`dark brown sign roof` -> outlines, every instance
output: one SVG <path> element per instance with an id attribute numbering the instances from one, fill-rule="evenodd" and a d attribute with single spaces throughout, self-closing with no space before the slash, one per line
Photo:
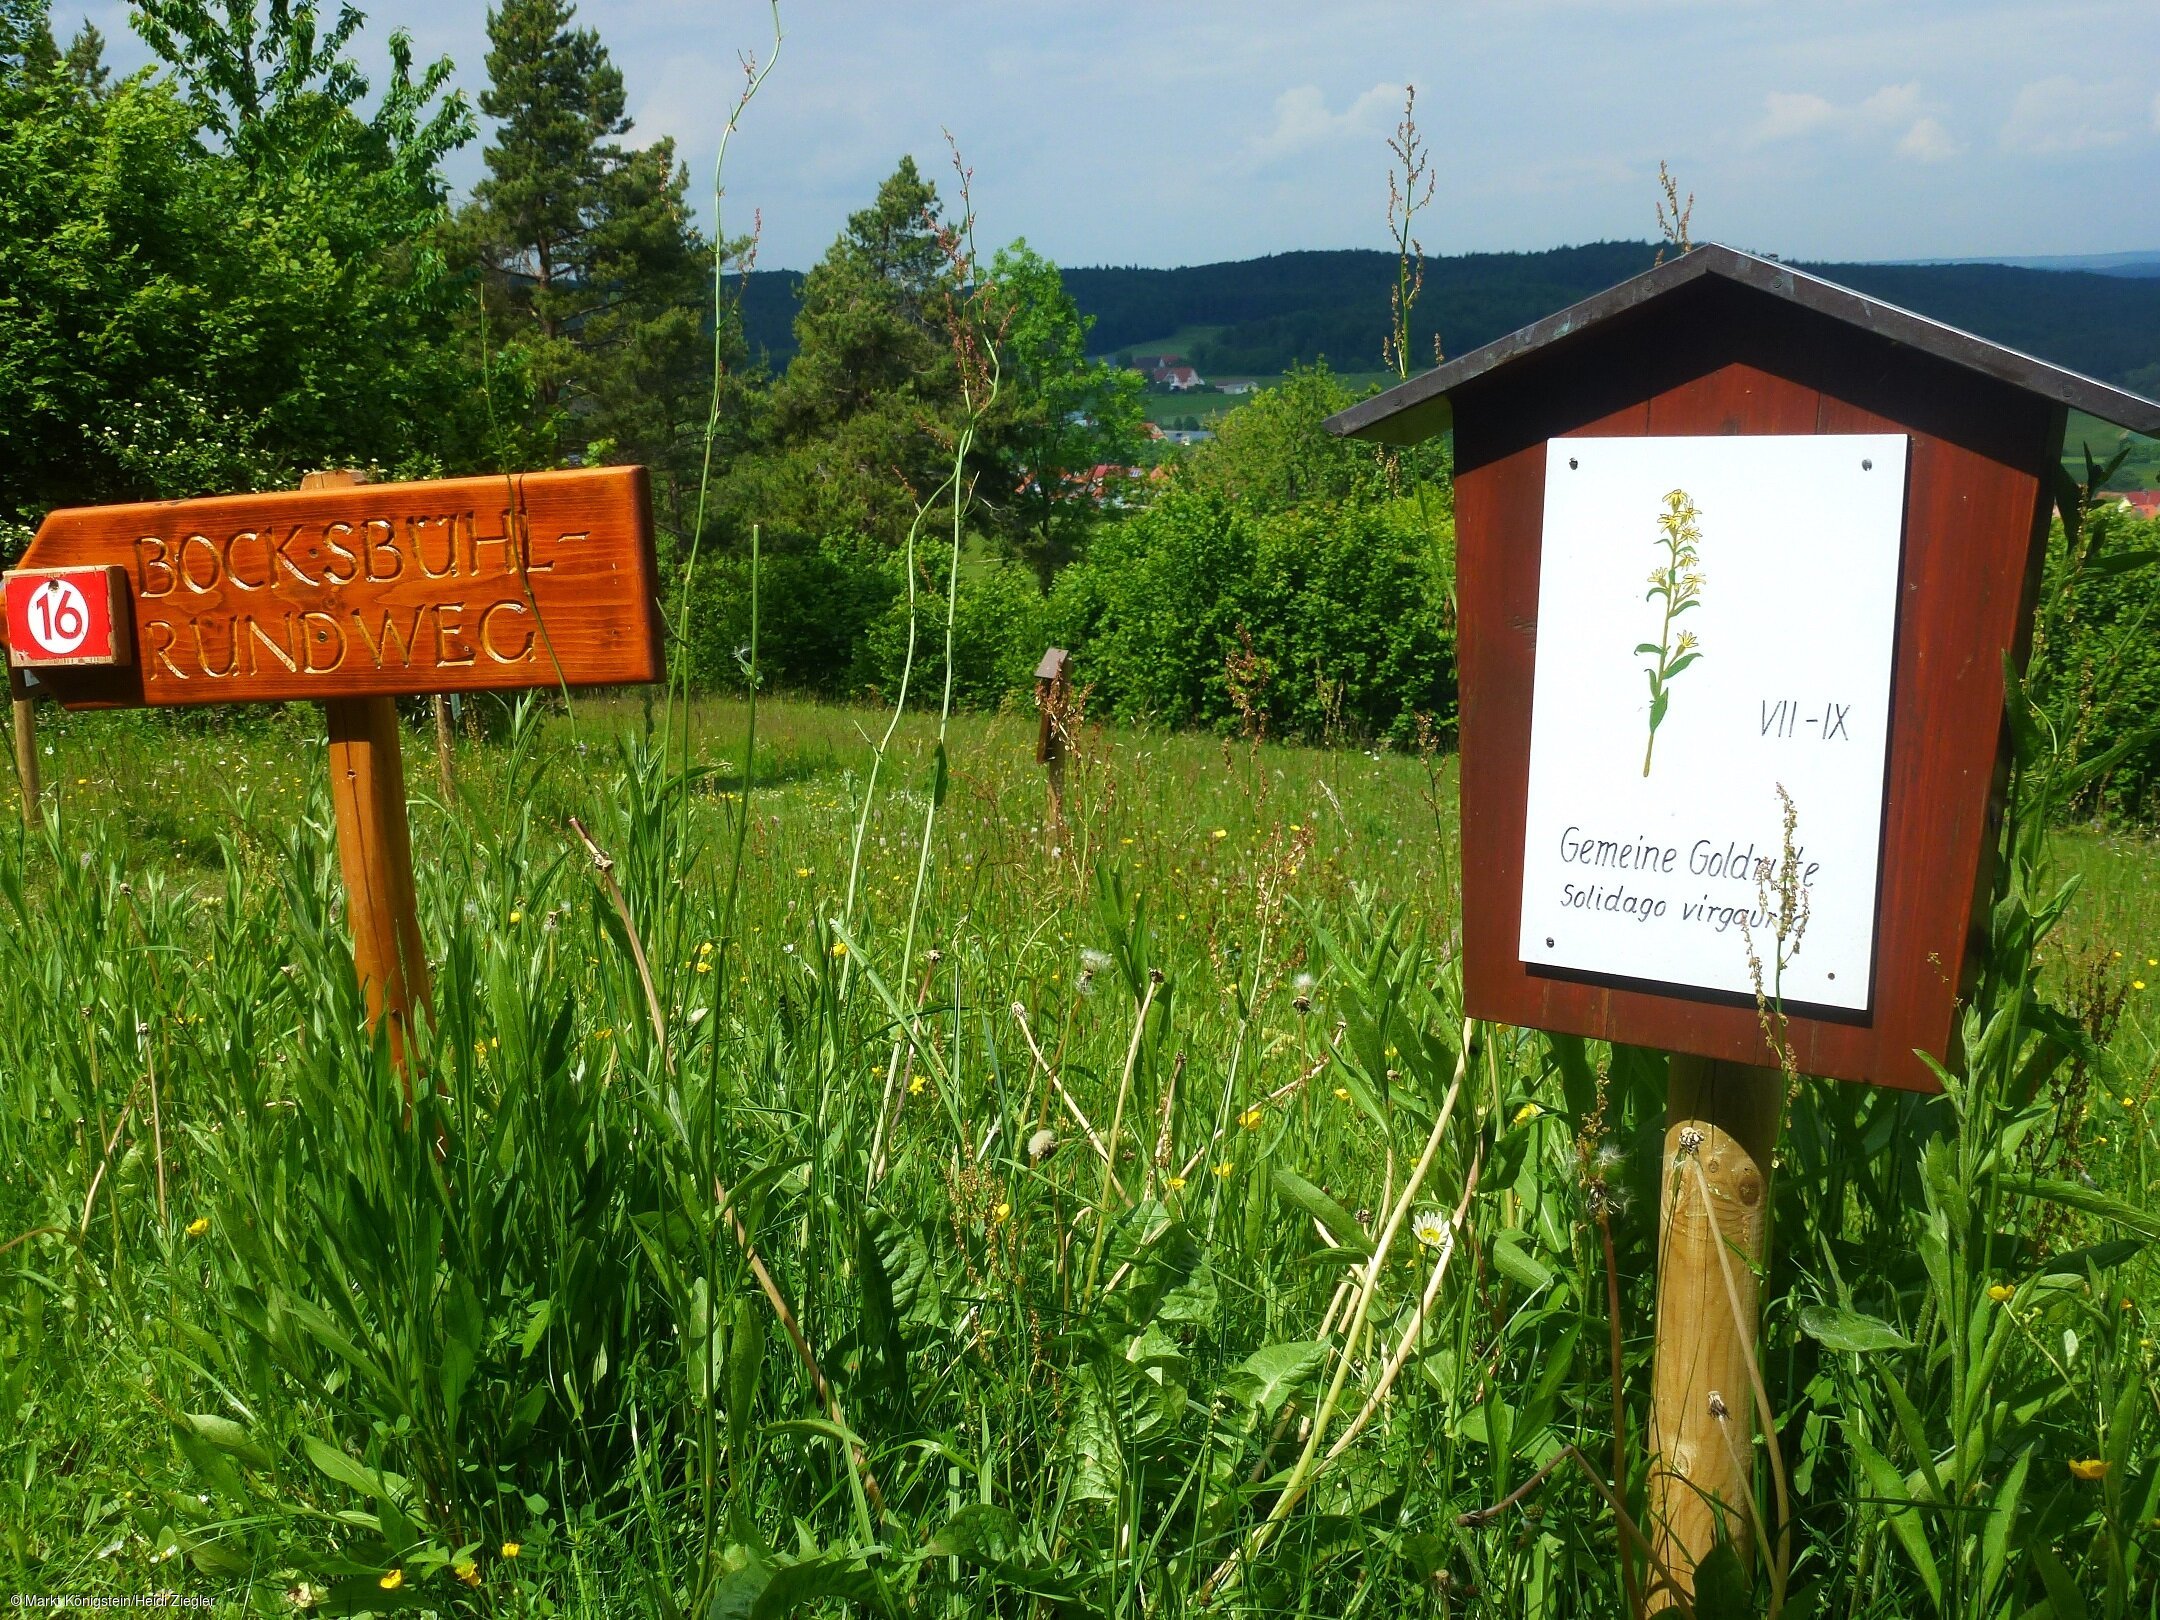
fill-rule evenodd
<path id="1" fill-rule="evenodd" d="M 1353 406 L 1327 420 L 1334 434 L 1391 443 L 1412 443 L 1447 430 L 1451 423 L 1450 394 L 1532 352 L 1571 340 L 1591 328 L 1630 313 L 1707 277 L 1717 277 L 1807 309 L 2145 435 L 2160 435 L 2160 403 L 2054 365 L 1781 263 L 1717 244 L 1704 245 Z"/>

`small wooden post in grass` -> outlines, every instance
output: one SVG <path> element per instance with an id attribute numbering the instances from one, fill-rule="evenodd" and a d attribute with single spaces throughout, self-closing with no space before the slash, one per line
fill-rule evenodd
<path id="1" fill-rule="evenodd" d="M 443 801 L 447 807 L 454 794 L 453 732 L 450 699 L 447 694 L 438 693 L 433 696 L 432 706 L 437 753 L 439 784 Z"/>
<path id="2" fill-rule="evenodd" d="M 661 675 L 657 577 L 647 479 L 642 468 L 601 469 L 374 486 L 349 473 L 312 474 L 297 491 L 52 512 L 4 585 L 10 660 L 74 709 L 267 701 L 322 701 L 327 722 L 332 792 L 356 967 L 372 1029 L 388 1019 L 388 1042 L 402 1069 L 417 1015 L 431 1003 L 426 961 L 416 910 L 398 696 L 652 682 Z"/>
<path id="3" fill-rule="evenodd" d="M 1066 842 L 1064 793 L 1065 730 L 1071 690 L 1067 670 L 1069 655 L 1066 649 L 1054 647 L 1047 650 L 1036 671 L 1036 696 L 1040 717 L 1037 760 L 1046 767 L 1047 785 L 1046 836 L 1052 848 L 1062 848 Z"/>
<path id="4" fill-rule="evenodd" d="M 35 726 L 34 702 L 25 687 L 21 673 L 11 668 L 10 677 L 13 741 L 21 800 L 21 814 L 26 825 L 36 827 L 41 815 L 41 781 Z"/>
<path id="5" fill-rule="evenodd" d="M 1693 1572 L 1723 1535 L 1745 1566 L 1751 1558 L 1756 1414 L 1752 1368 L 1759 1315 L 1759 1272 L 1766 1260 L 1772 1160 L 1785 1083 L 1779 1070 L 1675 1054 L 1670 1059 L 1661 1209 L 1649 1501 L 1652 1545 L 1687 1593 L 1693 1591 Z M 1653 1611 L 1671 1607 L 1671 1592 L 1660 1589 L 1649 1602 Z"/>

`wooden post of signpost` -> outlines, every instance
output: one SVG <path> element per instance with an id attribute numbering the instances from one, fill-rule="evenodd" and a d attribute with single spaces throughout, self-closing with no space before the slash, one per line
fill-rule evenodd
<path id="1" fill-rule="evenodd" d="M 1064 648 L 1048 648 L 1036 671 L 1037 703 L 1040 714 L 1037 760 L 1045 766 L 1047 780 L 1046 839 L 1053 848 L 1062 848 L 1066 842 L 1064 790 L 1065 732 L 1070 691 L 1067 669 L 1069 654 Z"/>
<path id="2" fill-rule="evenodd" d="M 1785 1082 L 1777 1070 L 1674 1053 L 1670 1059 L 1661 1205 L 1649 1499 L 1651 1544 L 1686 1594 L 1694 1590 L 1693 1572 L 1723 1536 L 1746 1565 L 1753 1547 L 1755 1401 L 1753 1391 L 1761 1271 L 1767 1251 L 1772 1156 L 1781 1116 Z M 1652 1611 L 1671 1608 L 1673 1593 L 1653 1579 Z"/>
<path id="3" fill-rule="evenodd" d="M 403 1073 L 415 1008 L 432 1008 L 424 944 L 418 923 L 399 716 L 393 696 L 332 697 L 324 701 L 332 794 L 355 964 L 372 1029 L 385 1020 L 393 1060 Z M 303 491 L 355 487 L 366 480 L 354 471 L 309 473 L 300 484 Z"/>

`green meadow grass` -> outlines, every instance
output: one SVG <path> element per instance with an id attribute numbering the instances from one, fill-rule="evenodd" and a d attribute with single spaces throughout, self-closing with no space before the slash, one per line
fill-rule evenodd
<path id="1" fill-rule="evenodd" d="M 1653 1057 L 1463 1026 L 1457 985 L 1452 761 L 1087 729 L 1067 771 L 1066 825 L 1049 827 L 1032 714 L 900 722 L 880 764 L 881 713 L 784 701 L 745 705 L 608 699 L 526 716 L 500 741 L 460 741 L 448 803 L 421 733 L 406 740 L 415 858 L 435 991 L 409 1101 L 385 1050 L 360 1033 L 313 711 L 220 719 L 39 714 L 55 820 L 0 851 L 0 1582 L 28 1593 L 203 1594 L 231 1611 L 649 1614 L 1622 1614 L 1616 1515 L 1587 1477 L 1614 1449 L 1602 1227 L 1613 1239 L 1628 1423 L 1620 1499 L 1641 1516 L 1663 1077 Z M 2065 833 L 2054 849 L 2084 885 L 2042 956 L 2042 985 L 2106 1035 L 2027 1109 L 1973 1081 L 1950 1100 L 1803 1083 L 1791 1103 L 1762 1366 L 1794 1502 L 1792 1544 L 1755 1559 L 1756 1604 L 1789 1587 L 1792 1613 L 2022 1615 L 2069 1583 L 2098 1615 L 2146 1614 L 2154 1597 L 2150 1201 L 2160 865 L 2145 839 Z M 2042 1170 L 2070 1204 L 2006 1194 L 2005 1168 Z M 572 815 L 614 863 L 597 874 Z"/>

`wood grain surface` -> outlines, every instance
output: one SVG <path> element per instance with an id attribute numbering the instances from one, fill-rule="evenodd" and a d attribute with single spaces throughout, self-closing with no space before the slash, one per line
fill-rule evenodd
<path id="1" fill-rule="evenodd" d="M 2003 657 L 2023 655 L 2050 505 L 2047 470 L 2059 450 L 2064 418 L 2054 403 L 1746 288 L 1706 282 L 1599 330 L 1565 352 L 1526 357 L 1455 394 L 1465 995 L 1472 1016 L 1748 1064 L 1774 1062 L 1749 999 L 1526 967 L 1518 949 L 1547 438 L 1568 434 L 1906 433 L 1911 447 L 1895 653 L 1874 982 L 1865 1014 L 1794 1011 L 1788 1036 L 1801 1072 L 1924 1090 L 1937 1088 L 1916 1050 L 1949 1060 L 1955 1009 L 1971 955 L 1977 906 L 1987 887 L 2004 745 Z"/>
<path id="2" fill-rule="evenodd" d="M 125 570 L 135 660 L 125 668 L 41 672 L 41 687 L 72 707 L 168 705 L 636 683 L 659 679 L 662 668 L 657 579 L 646 474 L 632 467 L 344 487 L 56 511 L 47 517 L 21 563 L 27 569 L 115 564 Z"/>

